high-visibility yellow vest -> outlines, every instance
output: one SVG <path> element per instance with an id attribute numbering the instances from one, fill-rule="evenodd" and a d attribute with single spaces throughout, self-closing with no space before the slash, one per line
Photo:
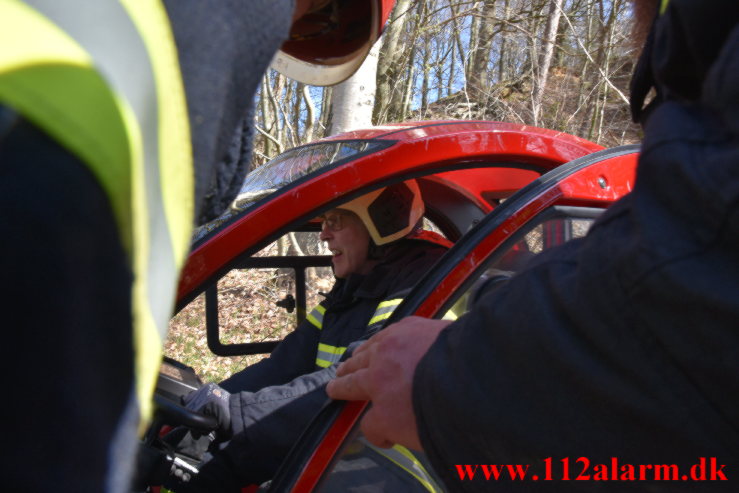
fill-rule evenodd
<path id="1" fill-rule="evenodd" d="M 132 298 L 134 327 L 136 394 L 144 424 L 151 413 L 151 399 L 161 358 L 162 342 L 172 310 L 178 273 L 187 256 L 194 212 L 192 156 L 186 103 L 176 48 L 165 9 L 159 0 L 0 0 L 0 104 L 10 107 L 40 128 L 88 166 L 109 198 L 123 245 L 134 276 Z"/>

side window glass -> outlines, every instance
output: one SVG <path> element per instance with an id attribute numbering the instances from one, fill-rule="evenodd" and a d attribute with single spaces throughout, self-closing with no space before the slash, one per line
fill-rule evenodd
<path id="1" fill-rule="evenodd" d="M 216 283 L 218 339 L 222 345 L 251 345 L 282 340 L 305 316 L 305 310 L 309 311 L 324 298 L 320 294 L 329 291 L 334 281 L 327 250 L 319 240 L 317 231 L 298 231 L 288 233 L 250 257 L 242 260 Z M 165 346 L 165 355 L 194 368 L 204 381 L 219 381 L 265 357 L 270 350 L 258 349 L 259 354 L 242 354 L 224 357 L 214 354 L 209 347 L 206 332 L 209 317 L 206 312 L 206 294 L 202 293 L 171 320 Z"/>
<path id="2" fill-rule="evenodd" d="M 566 207 L 556 207 L 543 214 L 521 233 L 513 236 L 506 246 L 487 263 L 471 281 L 467 283 L 468 288 L 460 291 L 443 318 L 453 320 L 465 313 L 482 293 L 500 283 L 504 283 L 517 272 L 524 268 L 531 259 L 544 251 L 563 244 L 568 241 L 585 236 L 601 210 L 597 209 Z"/>

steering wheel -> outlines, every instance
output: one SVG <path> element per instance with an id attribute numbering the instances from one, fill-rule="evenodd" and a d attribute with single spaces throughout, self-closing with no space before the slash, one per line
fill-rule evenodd
<path id="1" fill-rule="evenodd" d="M 155 393 L 154 400 L 156 408 L 155 415 L 155 421 L 175 426 L 179 425 L 184 426 L 199 433 L 206 434 L 215 430 L 218 426 L 218 422 L 215 417 L 196 412 L 188 409 L 179 403 L 175 401 Z"/>

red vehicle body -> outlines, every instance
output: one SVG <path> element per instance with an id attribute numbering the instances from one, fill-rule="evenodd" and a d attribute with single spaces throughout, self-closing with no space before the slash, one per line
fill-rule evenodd
<path id="1" fill-rule="evenodd" d="M 295 267 L 298 313 L 305 312 L 305 292 L 300 293 L 301 271 L 310 265 L 329 265 L 329 257 L 286 258 L 256 261 L 251 256 L 265 246 L 290 231 L 318 231 L 313 218 L 345 201 L 391 183 L 416 178 L 427 207 L 426 217 L 455 245 L 419 283 L 389 321 L 412 314 L 435 318 L 464 310 L 467 300 L 492 266 L 516 271 L 515 258 L 528 257 L 583 233 L 600 212 L 633 188 L 638 149 L 633 146 L 608 150 L 568 134 L 519 125 L 490 122 L 455 121 L 451 122 L 419 122 L 378 127 L 341 134 L 285 153 L 252 174 L 230 212 L 198 232 L 178 289 L 178 310 L 204 291 L 210 307 L 208 321 L 209 347 L 218 355 L 268 352 L 274 344 L 257 343 L 229 345 L 220 343 L 217 313 L 217 281 L 232 269 L 253 266 L 290 266 Z M 335 402 L 315 420 L 273 481 L 270 491 L 314 492 L 331 471 L 331 464 L 339 460 L 341 448 L 352 435 L 367 404 Z"/>
<path id="2" fill-rule="evenodd" d="M 197 245 L 190 257 L 184 270 L 178 291 L 178 301 L 187 298 L 216 272 L 251 245 L 260 245 L 279 234 L 280 228 L 315 217 L 321 212 L 359 194 L 403 178 L 424 177 L 465 193 L 479 207 L 487 212 L 494 207 L 494 201 L 508 196 L 535 178 L 567 162 L 602 149 L 593 143 L 567 134 L 520 125 L 488 122 L 426 122 L 392 125 L 338 135 L 318 142 L 366 141 L 378 144 L 378 150 L 329 168 L 319 174 L 306 176 L 305 180 L 251 207 L 239 219 L 210 236 L 208 241 Z M 465 168 L 465 173 L 453 172 Z"/>

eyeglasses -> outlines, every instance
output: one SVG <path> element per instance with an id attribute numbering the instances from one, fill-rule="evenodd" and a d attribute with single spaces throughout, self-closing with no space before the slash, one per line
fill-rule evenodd
<path id="1" fill-rule="evenodd" d="M 348 214 L 341 212 L 330 212 L 325 214 L 320 217 L 321 221 L 322 221 L 321 226 L 322 230 L 325 227 L 332 232 L 336 232 L 342 230 L 346 225 L 345 219 L 347 218 Z"/>

